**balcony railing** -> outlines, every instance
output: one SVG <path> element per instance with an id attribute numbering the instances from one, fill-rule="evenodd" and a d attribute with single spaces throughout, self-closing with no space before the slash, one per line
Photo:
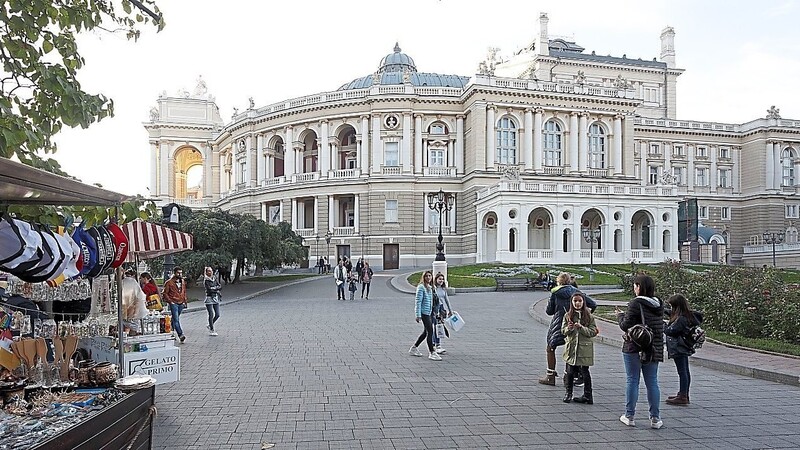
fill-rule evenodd
<path id="1" fill-rule="evenodd" d="M 632 250 L 631 253 L 631 258 L 634 259 L 650 259 L 654 258 L 654 251 L 652 250 Z"/>
<path id="2" fill-rule="evenodd" d="M 446 177 L 456 177 L 456 167 L 440 167 L 432 166 L 423 168 L 423 173 L 425 176 Z"/>
<path id="3" fill-rule="evenodd" d="M 529 259 L 553 259 L 553 250 L 527 249 L 527 255 Z"/>
<path id="4" fill-rule="evenodd" d="M 305 238 L 309 237 L 313 237 L 315 235 L 314 230 L 313 228 L 305 228 L 301 229 L 296 229 L 294 230 L 297 235 Z"/>
<path id="5" fill-rule="evenodd" d="M 180 205 L 192 207 L 201 207 L 208 206 L 208 202 L 202 198 L 198 198 L 188 197 L 186 198 L 169 198 L 169 203 L 176 203 Z"/>
<path id="6" fill-rule="evenodd" d="M 429 225 L 428 228 L 428 233 L 435 234 L 439 235 L 438 234 L 439 230 L 439 226 L 437 225 Z M 451 228 L 452 227 L 443 225 L 442 228 L 442 233 L 443 235 L 447 234 L 451 234 Z"/>
<path id="7" fill-rule="evenodd" d="M 766 244 L 762 245 L 747 245 L 743 246 L 743 254 L 767 253 L 771 253 L 773 248 L 771 244 L 767 245 Z M 793 251 L 800 251 L 800 243 L 784 243 L 780 244 L 775 244 L 775 249 L 776 253 L 778 252 Z"/>
<path id="8" fill-rule="evenodd" d="M 350 169 L 341 169 L 333 170 L 329 171 L 329 178 L 334 179 L 339 179 L 358 178 L 361 173 L 360 169 L 356 168 Z"/>
<path id="9" fill-rule="evenodd" d="M 594 250 L 594 260 L 600 260 L 604 259 L 605 250 Z M 581 258 L 590 259 L 590 255 L 591 251 L 589 250 L 581 250 L 580 252 L 580 256 Z"/>
<path id="10" fill-rule="evenodd" d="M 608 169 L 599 169 L 589 168 L 588 171 L 590 177 L 600 178 L 604 178 L 608 176 Z"/>
<path id="11" fill-rule="evenodd" d="M 293 182 L 305 182 L 314 181 L 319 179 L 319 172 L 311 172 L 307 173 L 293 174 Z"/>
<path id="12" fill-rule="evenodd" d="M 382 164 L 381 169 L 381 173 L 384 175 L 400 175 L 402 170 L 402 166 L 383 166 Z"/>
<path id="13" fill-rule="evenodd" d="M 261 180 L 260 184 L 262 187 L 279 185 L 284 183 L 287 181 L 286 180 L 285 176 L 279 176 L 281 177 L 277 177 L 265 179 Z"/>
<path id="14" fill-rule="evenodd" d="M 545 174 L 554 175 L 560 175 L 564 174 L 564 167 L 558 166 L 546 166 L 543 168 Z"/>
<path id="15" fill-rule="evenodd" d="M 485 198 L 497 192 L 533 192 L 558 193 L 607 194 L 611 193 L 615 194 L 630 195 L 663 196 L 671 196 L 676 195 L 676 189 L 672 186 L 657 186 L 647 187 L 624 185 L 609 186 L 600 184 L 590 183 L 564 183 L 560 184 L 552 183 L 532 182 L 510 181 L 505 180 L 479 191 L 477 196 L 478 200 Z"/>
<path id="16" fill-rule="evenodd" d="M 351 236 L 355 234 L 355 227 L 333 227 L 333 235 L 336 236 Z"/>

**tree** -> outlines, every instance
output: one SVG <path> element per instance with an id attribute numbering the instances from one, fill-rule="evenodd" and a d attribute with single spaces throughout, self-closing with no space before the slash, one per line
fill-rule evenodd
<path id="1" fill-rule="evenodd" d="M 0 156 L 8 158 L 15 156 L 22 162 L 52 172 L 66 175 L 55 160 L 42 158 L 41 153 L 54 153 L 57 147 L 50 139 L 65 126 L 86 128 L 92 123 L 113 115 L 113 101 L 101 94 L 90 94 L 84 91 L 77 79 L 78 70 L 86 63 L 77 51 L 76 33 L 98 29 L 113 32 L 124 32 L 128 38 L 136 40 L 140 35 L 139 25 L 151 23 L 160 31 L 165 24 L 153 0 L 116 0 L 96 1 L 74 0 L 6 0 L 0 10 L 0 61 L 2 68 L 0 83 Z M 107 25 L 118 27 L 110 30 Z"/>

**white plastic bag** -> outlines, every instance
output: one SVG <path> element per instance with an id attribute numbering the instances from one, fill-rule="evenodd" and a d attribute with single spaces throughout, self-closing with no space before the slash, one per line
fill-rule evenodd
<path id="1" fill-rule="evenodd" d="M 447 336 L 444 324 L 440 323 L 436 325 L 436 334 L 437 338 L 442 339 L 446 338 Z"/>
<path id="2" fill-rule="evenodd" d="M 453 314 L 445 319 L 445 323 L 454 331 L 459 331 L 464 325 L 464 321 L 458 312 L 453 311 Z"/>

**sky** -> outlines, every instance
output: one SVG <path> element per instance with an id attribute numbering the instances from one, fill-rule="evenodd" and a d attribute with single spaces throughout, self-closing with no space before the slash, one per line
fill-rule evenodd
<path id="1" fill-rule="evenodd" d="M 800 72 L 800 0 L 749 1 L 632 1 L 624 0 L 552 2 L 528 0 L 493 2 L 465 0 L 358 1 L 354 0 L 326 1 L 258 2 L 250 0 L 156 0 L 167 22 L 160 34 L 146 26 L 139 41 L 127 41 L 124 36 L 100 32 L 80 35 L 79 52 L 87 61 L 78 78 L 86 92 L 103 94 L 115 100 L 115 115 L 87 128 L 63 130 L 55 139 L 59 147 L 55 157 L 66 171 L 85 182 L 123 193 L 148 195 L 150 148 L 143 124 L 162 90 L 173 96 L 181 89 L 192 91 L 201 74 L 227 123 L 234 109 L 245 110 L 252 95 L 258 107 L 293 98 L 334 90 L 353 79 L 373 73 L 382 57 L 391 52 L 395 42 L 414 60 L 419 71 L 472 76 L 490 47 L 500 47 L 500 55 L 510 55 L 536 38 L 540 11 L 549 14 L 549 35 L 571 37 L 589 53 L 647 59 L 660 56 L 660 32 L 666 25 L 674 28 L 677 67 L 687 70 L 677 79 L 678 119 L 741 124 L 765 116 L 768 108 L 775 104 L 783 118 L 800 119 L 800 88 L 797 83 Z"/>

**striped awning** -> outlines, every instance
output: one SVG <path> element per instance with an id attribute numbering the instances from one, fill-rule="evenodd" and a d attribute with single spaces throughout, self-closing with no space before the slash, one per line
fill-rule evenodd
<path id="1" fill-rule="evenodd" d="M 147 259 L 159 256 L 190 250 L 193 248 L 193 238 L 191 234 L 182 232 L 156 224 L 143 221 L 140 218 L 133 221 L 122 225 L 122 229 L 129 241 L 129 251 L 127 261 L 132 262 L 137 257 L 140 259 Z"/>

